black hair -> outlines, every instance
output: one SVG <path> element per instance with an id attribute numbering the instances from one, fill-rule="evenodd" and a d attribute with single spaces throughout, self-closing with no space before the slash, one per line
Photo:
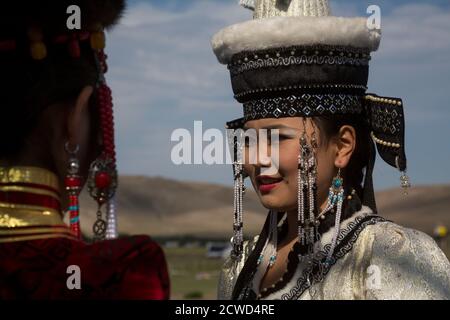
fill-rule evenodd
<path id="1" fill-rule="evenodd" d="M 92 50 L 87 45 L 83 46 L 82 54 L 78 59 L 71 58 L 67 51 L 67 46 L 52 47 L 45 61 L 35 61 L 23 54 L 1 53 L 0 66 L 0 100 L 1 106 L 0 115 L 3 121 L 0 127 L 0 157 L 5 158 L 16 156 L 24 145 L 26 140 L 36 126 L 43 111 L 50 105 L 71 100 L 76 98 L 84 86 L 89 85 L 95 86 L 98 78 L 98 74 Z M 95 112 L 91 114 L 95 117 Z"/>
<path id="2" fill-rule="evenodd" d="M 6 51 L 0 49 L 0 115 L 2 122 L 0 129 L 0 158 L 14 157 L 22 148 L 26 139 L 37 124 L 40 115 L 49 105 L 74 99 L 85 85 L 96 85 L 98 78 L 97 67 L 94 58 L 94 52 L 90 46 L 89 40 L 80 42 L 81 56 L 77 58 L 71 58 L 68 49 L 68 43 L 55 44 L 53 39 L 57 36 L 70 34 L 67 29 L 66 21 L 68 17 L 66 10 L 70 5 L 78 5 L 83 13 L 81 21 L 81 30 L 86 31 L 97 30 L 98 26 L 108 29 L 115 25 L 121 17 L 125 9 L 125 0 L 26 0 L 22 1 L 6 1 L 0 12 L 0 42 L 13 40 L 15 44 L 14 50 Z M 29 28 L 36 27 L 42 32 L 43 42 L 47 49 L 47 56 L 42 60 L 32 60 L 30 52 Z"/>
<path id="3" fill-rule="evenodd" d="M 328 144 L 332 138 L 338 134 L 341 127 L 345 125 L 351 126 L 355 129 L 356 137 L 356 146 L 348 165 L 343 171 L 344 185 L 347 193 L 352 189 L 356 190 L 358 196 L 362 198 L 363 192 L 363 187 L 364 169 L 368 166 L 370 155 L 370 139 L 369 130 L 363 115 L 353 114 L 351 115 L 338 115 L 314 117 L 313 121 L 319 129 L 320 133 L 321 141 Z"/>

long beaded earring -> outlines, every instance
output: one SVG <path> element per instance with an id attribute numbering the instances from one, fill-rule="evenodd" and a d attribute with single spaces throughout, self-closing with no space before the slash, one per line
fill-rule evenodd
<path id="1" fill-rule="evenodd" d="M 67 170 L 68 172 L 65 178 L 65 188 L 68 193 L 69 197 L 69 205 L 68 209 L 70 222 L 70 228 L 77 238 L 81 239 L 80 221 L 79 212 L 79 196 L 81 189 L 81 178 L 79 175 L 79 162 L 76 156 L 79 150 L 79 145 L 76 145 L 74 149 L 70 148 L 69 142 L 66 142 L 65 146 L 65 150 L 69 155 L 69 159 L 68 166 Z"/>
<path id="2" fill-rule="evenodd" d="M 98 46 L 97 52 L 94 57 L 96 61 L 99 74 L 99 80 L 97 90 L 103 149 L 102 154 L 91 164 L 88 181 L 88 187 L 90 194 L 98 204 L 97 215 L 97 219 L 93 226 L 94 240 L 99 241 L 105 239 L 112 239 L 117 238 L 117 222 L 114 198 L 117 185 L 117 177 L 116 158 L 114 138 L 114 128 L 113 107 L 111 90 L 107 85 L 103 74 L 107 72 L 106 57 L 103 51 L 104 44 Z M 103 219 L 102 207 L 106 204 L 106 220 Z"/>
<path id="3" fill-rule="evenodd" d="M 91 164 L 88 181 L 88 188 L 91 195 L 97 203 L 97 218 L 93 226 L 94 240 L 99 241 L 106 239 L 108 228 L 111 222 L 108 221 L 108 216 L 111 221 L 110 203 L 114 196 L 115 190 L 117 186 L 117 175 L 114 164 L 111 159 L 105 158 L 98 158 Z M 103 219 L 102 207 L 106 204 L 107 207 L 106 220 Z M 115 221 L 115 214 L 114 216 L 114 223 Z"/>
<path id="4" fill-rule="evenodd" d="M 337 243 L 337 239 L 340 231 L 340 223 L 342 211 L 342 207 L 344 198 L 344 194 L 343 179 L 341 176 L 341 170 L 339 167 L 338 171 L 337 176 L 333 178 L 332 185 L 330 186 L 328 196 L 326 208 L 323 210 L 326 212 L 336 207 L 335 223 L 334 232 L 331 244 L 330 249 L 327 255 L 326 262 L 324 263 L 330 264 L 332 260 L 332 256 Z"/>
<path id="5" fill-rule="evenodd" d="M 305 205 L 307 197 L 307 188 L 306 179 L 307 175 L 305 159 L 308 149 L 306 137 L 306 121 L 303 120 L 303 132 L 300 138 L 299 143 L 298 168 L 297 176 L 298 192 L 297 197 L 298 195 L 298 215 L 297 219 L 298 231 L 299 243 L 304 246 L 305 243 L 305 235 L 303 227 L 305 220 Z"/>
<path id="6" fill-rule="evenodd" d="M 397 168 L 401 173 L 400 179 L 401 183 L 401 186 L 403 190 L 404 195 L 408 195 L 408 191 L 410 187 L 411 188 L 410 178 L 406 175 L 406 168 L 405 170 L 401 170 L 399 164 L 399 157 L 397 156 L 396 155 L 395 162 Z"/>
<path id="7" fill-rule="evenodd" d="M 311 140 L 311 144 L 308 143 L 306 128 L 307 123 L 305 118 L 303 118 L 303 131 L 299 141 L 300 147 L 298 158 L 298 174 L 297 178 L 298 190 L 298 222 L 298 233 L 300 245 L 308 245 L 308 255 L 312 255 L 314 250 L 314 244 L 317 239 L 318 232 L 317 227 L 316 216 L 317 206 L 316 202 L 317 186 L 317 169 L 315 151 L 317 144 L 314 132 Z"/>
<path id="8" fill-rule="evenodd" d="M 233 157 L 234 190 L 233 230 L 232 245 L 233 245 L 232 256 L 235 260 L 240 260 L 243 250 L 243 195 L 245 191 L 244 181 L 243 158 L 243 137 L 244 139 L 243 131 L 238 129 L 239 130 L 227 130 L 228 140 Z"/>
<path id="9" fill-rule="evenodd" d="M 310 213 L 309 220 L 311 224 L 310 233 L 310 242 L 312 245 L 312 249 L 314 249 L 314 245 L 317 240 L 319 240 L 319 235 L 318 228 L 319 224 L 316 218 L 318 213 L 317 196 L 317 158 L 316 154 L 318 145 L 317 142 L 315 126 L 311 120 L 312 129 L 311 142 L 311 156 L 309 160 L 308 173 L 308 183 L 309 205 L 309 211 Z"/>

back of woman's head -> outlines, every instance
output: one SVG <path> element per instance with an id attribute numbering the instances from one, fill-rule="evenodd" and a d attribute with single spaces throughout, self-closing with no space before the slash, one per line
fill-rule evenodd
<path id="1" fill-rule="evenodd" d="M 26 140 L 37 125 L 44 110 L 52 104 L 70 105 L 70 101 L 75 99 L 84 86 L 96 86 L 99 73 L 89 39 L 77 42 L 79 46 L 79 55 L 75 57 L 70 53 L 70 37 L 75 37 L 85 31 L 111 26 L 119 19 L 124 8 L 124 0 L 62 0 L 56 1 L 46 0 L 13 2 L 6 4 L 0 13 L 0 43 L 7 44 L 13 42 L 15 47 L 11 50 L 3 50 L 0 45 L 0 116 L 3 121 L 0 127 L 0 158 L 14 157 L 22 148 Z M 74 4 L 78 5 L 81 10 L 81 30 L 67 30 L 67 19 L 71 16 L 67 12 L 67 8 Z M 45 59 L 35 59 L 30 53 L 34 39 L 30 32 L 35 32 L 39 31 L 40 40 L 45 47 Z M 55 39 L 62 36 L 68 38 L 65 42 L 59 42 Z"/>

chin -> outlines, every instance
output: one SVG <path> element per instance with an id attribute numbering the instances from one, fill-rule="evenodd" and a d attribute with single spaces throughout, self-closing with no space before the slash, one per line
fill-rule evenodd
<path id="1" fill-rule="evenodd" d="M 260 200 L 262 205 L 266 208 L 271 210 L 282 211 L 288 211 L 295 207 L 295 203 L 294 205 L 285 201 L 279 197 L 276 196 L 271 194 L 259 194 Z"/>

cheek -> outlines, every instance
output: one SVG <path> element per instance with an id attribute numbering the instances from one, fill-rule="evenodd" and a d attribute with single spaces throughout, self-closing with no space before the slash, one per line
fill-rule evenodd
<path id="1" fill-rule="evenodd" d="M 282 211 L 292 210 L 296 207 L 297 193 L 298 156 L 299 150 L 299 145 L 297 140 L 294 139 L 290 140 L 286 140 L 281 142 L 279 146 L 279 174 L 283 179 L 282 184 L 272 192 L 266 195 L 262 196 L 262 202 L 264 206 Z"/>
<path id="2" fill-rule="evenodd" d="M 296 181 L 297 174 L 298 164 L 298 158 L 299 150 L 298 142 L 293 140 L 289 140 L 281 144 L 280 143 L 279 164 L 279 170 L 281 175 L 289 182 L 294 177 Z"/>
<path id="3" fill-rule="evenodd" d="M 253 170 L 254 169 L 253 165 L 248 164 L 244 164 L 243 167 L 244 173 L 249 176 L 252 181 L 253 184 L 254 180 L 253 182 L 254 175 Z"/>

